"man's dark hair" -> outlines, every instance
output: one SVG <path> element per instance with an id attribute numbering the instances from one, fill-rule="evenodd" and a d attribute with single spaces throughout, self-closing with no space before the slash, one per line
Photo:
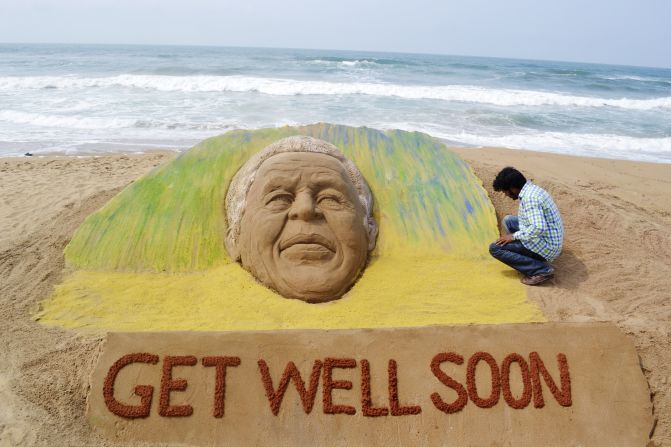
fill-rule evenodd
<path id="1" fill-rule="evenodd" d="M 512 188 L 516 188 L 521 190 L 527 181 L 523 174 L 514 168 L 512 167 L 504 167 L 497 175 L 493 182 L 493 189 L 496 191 L 505 191 Z"/>

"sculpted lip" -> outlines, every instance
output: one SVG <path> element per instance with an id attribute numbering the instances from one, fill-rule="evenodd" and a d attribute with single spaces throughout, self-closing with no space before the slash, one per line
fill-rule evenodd
<path id="1" fill-rule="evenodd" d="M 279 248 L 280 252 L 288 248 L 297 244 L 317 244 L 322 246 L 326 248 L 332 252 L 335 252 L 335 248 L 333 243 L 323 236 L 316 234 L 298 234 L 280 242 Z"/>

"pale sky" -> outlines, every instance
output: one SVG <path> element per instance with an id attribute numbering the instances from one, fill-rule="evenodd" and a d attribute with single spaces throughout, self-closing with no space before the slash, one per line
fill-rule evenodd
<path id="1" fill-rule="evenodd" d="M 334 49 L 447 54 L 557 60 L 665 67 L 671 67 L 671 1 L 661 0 L 433 0 L 331 0 L 325 1 L 269 0 L 0 0 L 0 42 L 56 43 L 165 44 Z"/>

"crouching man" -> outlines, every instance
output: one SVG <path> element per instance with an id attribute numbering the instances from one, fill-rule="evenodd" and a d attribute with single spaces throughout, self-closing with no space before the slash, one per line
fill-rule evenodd
<path id="1" fill-rule="evenodd" d="M 554 269 L 550 264 L 558 257 L 562 249 L 564 229 L 559 210 L 548 192 L 526 179 L 519 171 L 511 167 L 506 167 L 498 173 L 493 183 L 493 189 L 504 193 L 513 200 L 520 200 L 518 216 L 506 215 L 502 221 L 502 236 L 495 242 L 490 245 L 489 250 L 492 256 L 523 274 L 521 282 L 527 285 L 539 285 L 554 277 Z"/>

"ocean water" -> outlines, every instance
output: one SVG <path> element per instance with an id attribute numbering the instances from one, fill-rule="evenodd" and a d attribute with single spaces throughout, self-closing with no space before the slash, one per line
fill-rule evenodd
<path id="1" fill-rule="evenodd" d="M 236 128 L 252 128 L 330 122 L 339 124 L 422 131 L 461 146 L 497 146 L 612 158 L 671 162 L 671 69 L 473 57 L 339 51 L 203 47 L 0 44 L 0 156 L 62 152 L 70 154 L 166 149 L 183 150 L 203 139 Z"/>

